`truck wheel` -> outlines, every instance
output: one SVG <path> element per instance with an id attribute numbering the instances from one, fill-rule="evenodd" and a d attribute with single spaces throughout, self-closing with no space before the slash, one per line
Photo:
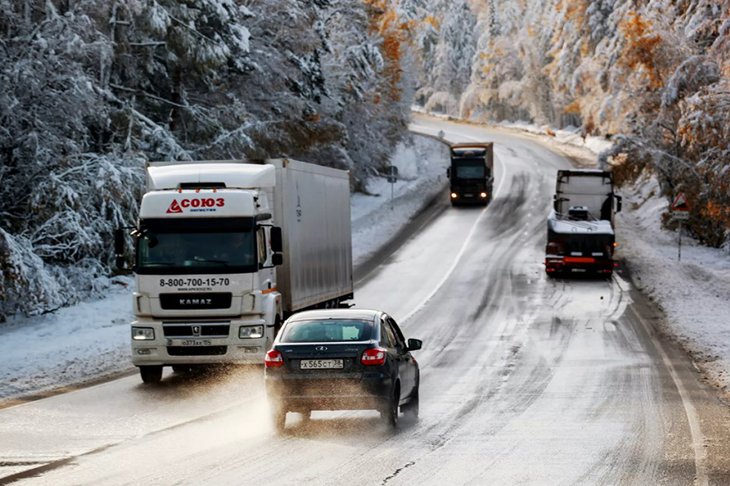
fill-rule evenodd
<path id="1" fill-rule="evenodd" d="M 160 383 L 162 376 L 163 366 L 140 366 L 139 369 L 141 378 L 144 384 L 156 384 Z"/>

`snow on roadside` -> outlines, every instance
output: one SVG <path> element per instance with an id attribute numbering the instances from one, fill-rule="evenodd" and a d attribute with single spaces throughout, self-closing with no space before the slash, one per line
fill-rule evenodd
<path id="1" fill-rule="evenodd" d="M 42 316 L 29 317 L 15 316 L 0 324 L 0 400 L 40 393 L 66 386 L 115 375 L 132 369 L 130 351 L 130 323 L 133 319 L 131 295 L 134 280 L 129 277 L 110 278 L 109 294 L 106 298 L 70 306 Z M 441 143 L 426 137 L 413 136 L 413 145 L 399 147 L 392 163 L 399 168 L 399 180 L 394 186 L 394 209 L 390 208 L 390 184 L 383 178 L 373 178 L 368 185 L 368 191 L 373 195 L 353 194 L 352 199 L 353 259 L 355 265 L 362 262 L 384 244 L 440 190 L 444 182 L 448 153 Z"/>
<path id="2" fill-rule="evenodd" d="M 657 178 L 645 176 L 631 187 L 624 190 L 624 211 L 618 215 L 619 236 L 622 232 L 620 255 L 627 259 L 636 286 L 654 300 L 664 311 L 667 317 L 664 332 L 673 337 L 689 351 L 696 363 L 708 373 L 710 380 L 724 391 L 730 390 L 730 295 L 730 255 L 723 250 L 705 247 L 686 235 L 682 237 L 681 262 L 678 253 L 678 233 L 661 228 L 660 221 L 668 206 L 668 202 L 661 194 Z"/>
<path id="3" fill-rule="evenodd" d="M 393 165 L 398 168 L 398 181 L 392 185 L 393 200 L 391 205 L 391 184 L 383 177 L 372 178 L 367 185 L 368 194 L 357 193 L 352 196 L 353 263 L 355 267 L 366 260 L 389 240 L 406 222 L 420 211 L 425 203 L 444 191 L 449 153 L 446 145 L 431 138 L 413 135 L 413 145 L 399 146 L 393 160 Z"/>

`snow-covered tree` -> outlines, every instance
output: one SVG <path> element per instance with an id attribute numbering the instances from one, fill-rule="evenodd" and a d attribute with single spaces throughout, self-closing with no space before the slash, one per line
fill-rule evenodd
<path id="1" fill-rule="evenodd" d="M 352 169 L 360 180 L 386 164 L 392 148 L 405 132 L 411 96 L 400 64 L 390 58 L 396 46 L 389 44 L 391 30 L 378 29 L 369 5 L 358 0 L 254 0 L 22 0 L 0 0 L 0 201 L 0 317 L 16 312 L 39 313 L 70 303 L 108 286 L 113 229 L 133 223 L 142 187 L 144 162 L 153 159 L 192 159 L 294 156 L 320 164 Z"/>

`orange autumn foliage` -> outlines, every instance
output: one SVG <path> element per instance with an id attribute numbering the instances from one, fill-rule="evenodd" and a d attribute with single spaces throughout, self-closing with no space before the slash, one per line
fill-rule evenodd
<path id="1" fill-rule="evenodd" d="M 621 60 L 624 65 L 632 70 L 641 67 L 645 70 L 649 83 L 650 89 L 657 89 L 662 87 L 663 83 L 657 67 L 656 60 L 657 52 L 662 40 L 661 36 L 653 31 L 651 22 L 646 19 L 640 14 L 636 12 L 630 12 L 626 21 L 621 24 L 621 29 L 626 40 Z"/>

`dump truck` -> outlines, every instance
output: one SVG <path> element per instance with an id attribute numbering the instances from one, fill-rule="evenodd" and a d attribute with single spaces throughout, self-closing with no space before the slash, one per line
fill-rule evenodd
<path id="1" fill-rule="evenodd" d="M 137 227 L 131 232 L 135 242 L 134 270 L 136 283 L 133 299 L 135 318 L 131 325 L 132 363 L 138 367 L 143 383 L 155 383 L 161 380 L 163 367 L 170 366 L 176 371 L 185 371 L 202 365 L 223 364 L 261 364 L 282 322 L 290 315 L 301 310 L 345 306 L 353 294 L 349 172 L 288 159 L 273 159 L 258 163 L 235 161 L 158 162 L 147 166 L 147 188 L 141 202 Z M 117 266 L 123 264 L 125 234 L 118 234 L 116 241 Z"/>
<path id="2" fill-rule="evenodd" d="M 473 204 L 487 205 L 492 198 L 494 175 L 494 166 L 493 143 L 459 143 L 450 145 L 450 166 L 447 170 L 447 175 L 450 181 L 449 196 L 452 205 Z"/>
<path id="3" fill-rule="evenodd" d="M 621 210 L 621 197 L 615 194 L 612 174 L 607 171 L 588 169 L 573 169 L 571 170 L 558 170 L 557 174 L 553 208 L 547 220 L 547 236 L 545 266 L 548 276 L 552 276 L 579 273 L 590 273 L 610 276 L 615 266 L 614 251 L 617 244 L 615 238 L 614 215 Z"/>

